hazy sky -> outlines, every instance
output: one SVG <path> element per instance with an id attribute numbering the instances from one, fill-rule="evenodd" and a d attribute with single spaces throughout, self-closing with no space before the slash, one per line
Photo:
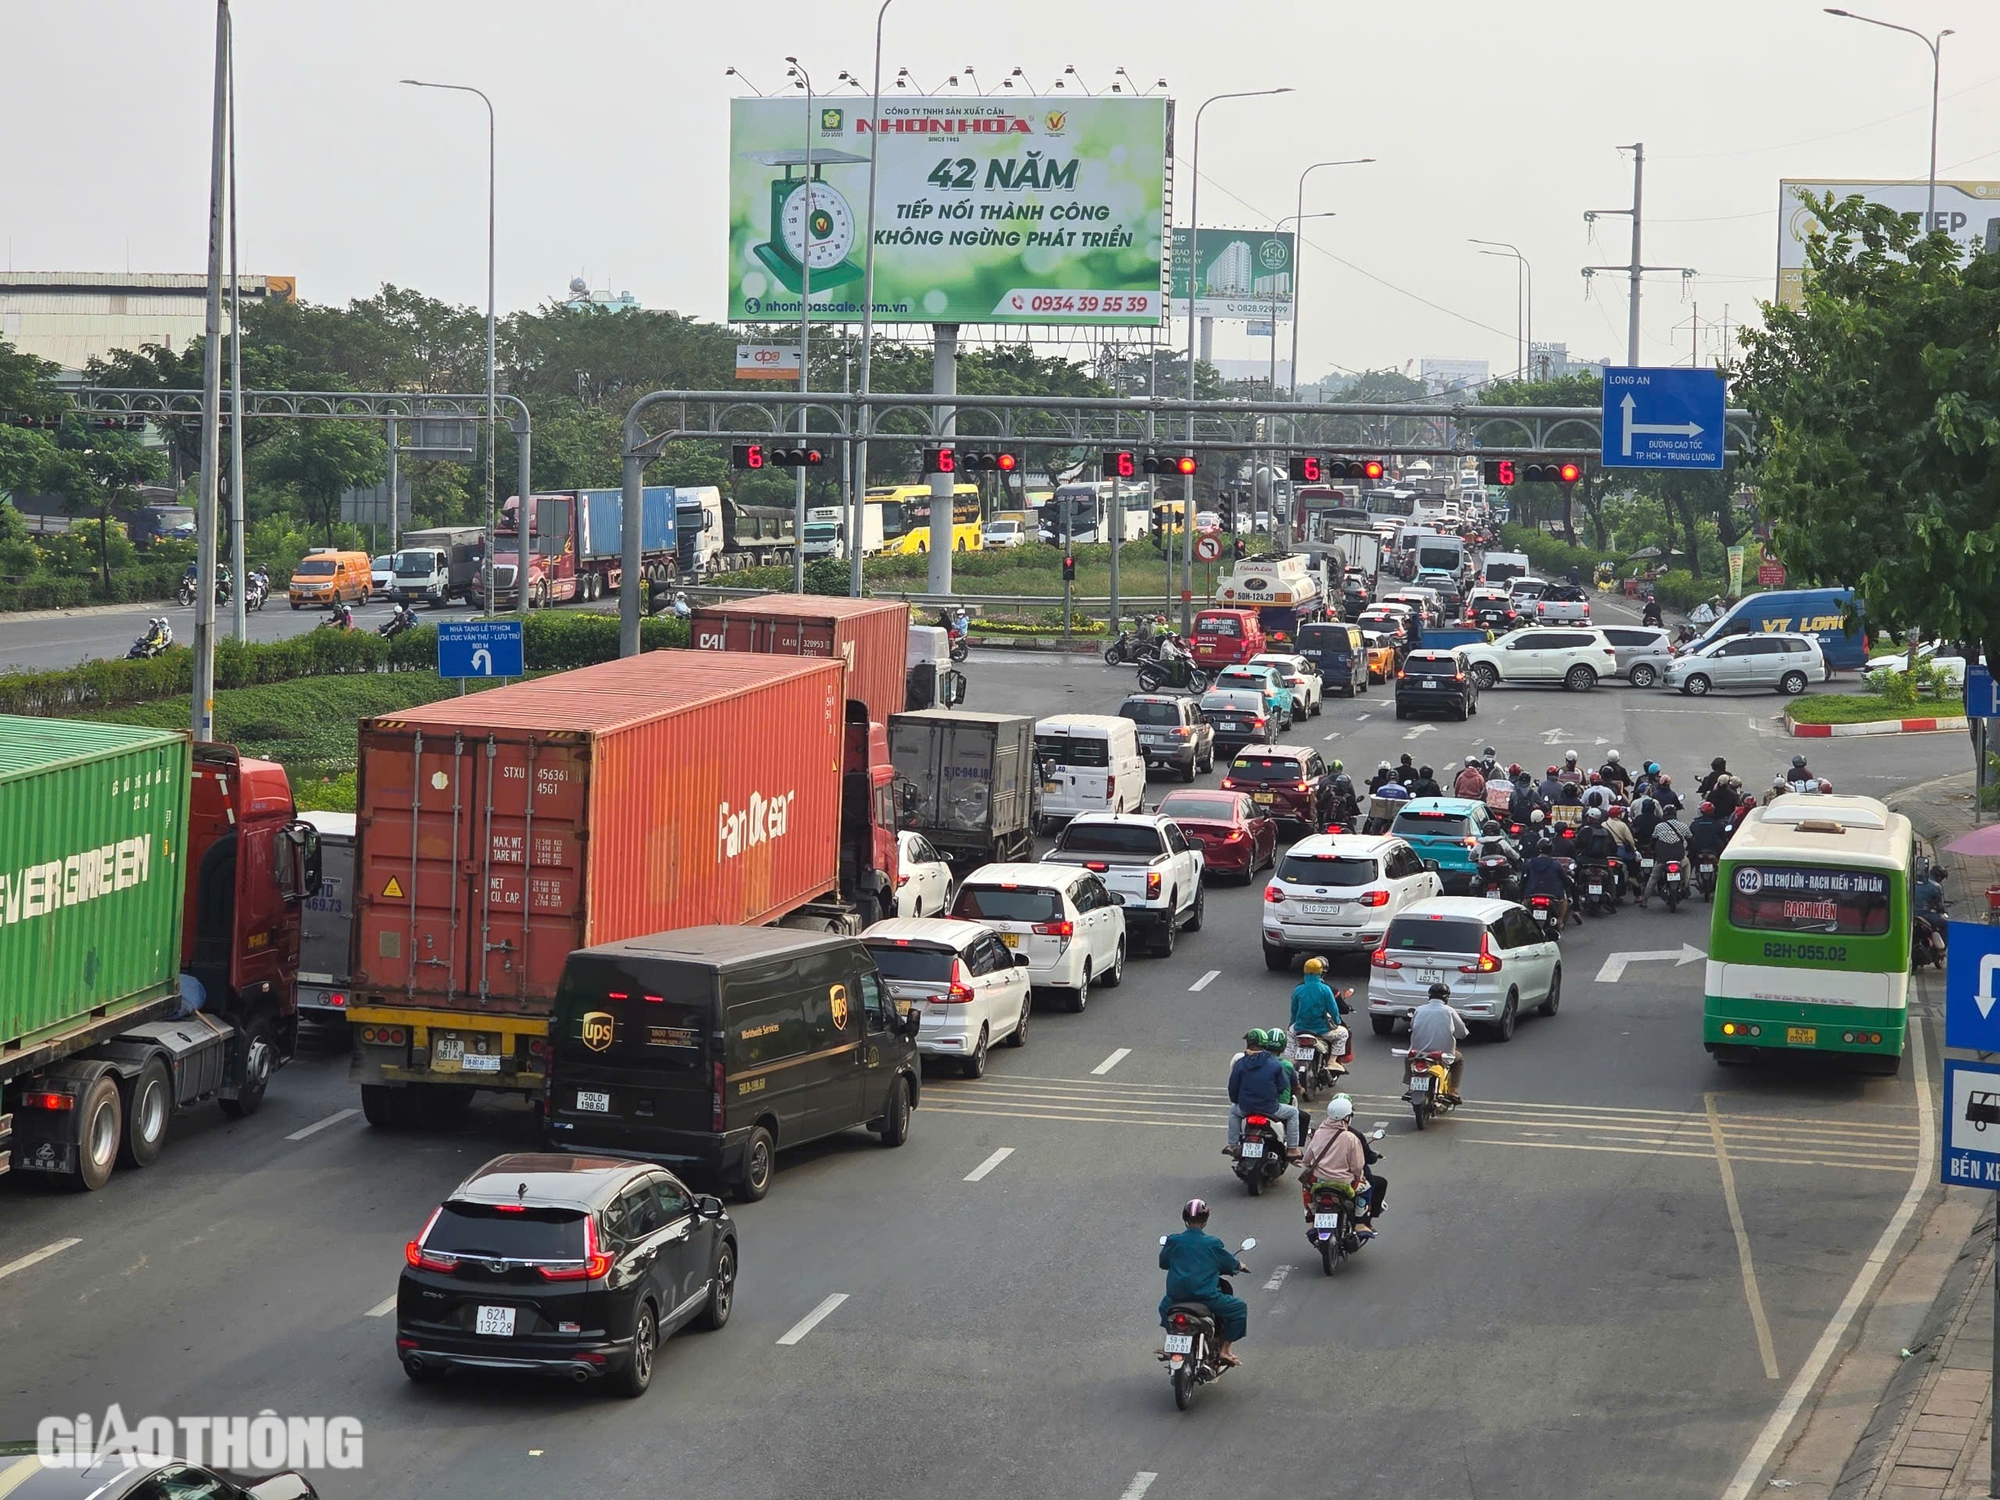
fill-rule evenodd
<path id="1" fill-rule="evenodd" d="M 1213 92 L 1291 84 L 1291 96 L 1217 103 L 1203 122 L 1204 221 L 1250 227 L 1292 212 L 1299 169 L 1320 159 L 1374 155 L 1377 164 L 1316 172 L 1306 206 L 1340 215 L 1311 225 L 1300 275 L 1303 374 L 1448 356 L 1515 365 L 1515 264 L 1479 256 L 1468 235 L 1515 242 L 1533 263 L 1535 337 L 1567 340 L 1574 354 L 1623 356 L 1627 308 L 1623 279 L 1599 276 L 1588 299 L 1579 267 L 1628 259 L 1626 220 L 1600 220 L 1593 246 L 1582 212 L 1630 204 L 1632 173 L 1619 143 L 1646 143 L 1646 261 L 1699 270 L 1685 300 L 1679 276 L 1652 277 L 1643 306 L 1646 362 L 1686 361 L 1690 318 L 1740 320 L 1773 291 L 1779 178 L 1924 176 L 1931 58 L 1919 40 L 1828 16 L 1805 0 L 1421 0 L 1365 5 L 1287 0 L 1018 0 L 980 7 L 894 0 L 887 15 L 884 83 L 904 66 L 928 89 L 969 63 L 993 85 L 1018 65 L 1043 89 L 1070 64 L 1098 91 L 1121 65 L 1145 84 L 1164 75 L 1181 107 L 1181 214 L 1194 104 Z M 303 297 L 336 303 L 392 282 L 463 302 L 484 303 L 484 114 L 475 98 L 398 87 L 404 75 L 481 85 L 498 109 L 499 299 L 503 311 L 559 298 L 572 275 L 684 313 L 716 318 L 724 305 L 727 66 L 774 92 L 796 52 L 825 91 L 843 68 L 865 77 L 872 63 L 872 0 L 764 0 L 759 4 L 383 0 L 238 0 L 236 28 L 244 269 L 297 275 Z M 1 120 L 0 238 L 14 270 L 200 271 L 204 255 L 213 6 L 206 0 L 0 0 L 7 101 Z M 1922 29 L 1957 28 L 1945 42 L 1939 176 L 2000 180 L 2000 10 L 1988 0 L 1874 0 L 1871 14 Z M 1222 324 L 1216 355 L 1261 357 L 1268 345 Z"/>

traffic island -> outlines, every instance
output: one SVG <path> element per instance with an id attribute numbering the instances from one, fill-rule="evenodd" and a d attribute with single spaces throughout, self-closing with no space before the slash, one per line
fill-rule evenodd
<path id="1" fill-rule="evenodd" d="M 1876 693 L 1806 694 L 1787 707 L 1784 718 L 1787 733 L 1796 737 L 1838 737 L 1965 730 L 1968 722 L 1962 712 L 1952 714 L 1950 704 L 1939 704 L 1933 714 L 1921 715 L 1917 706 Z"/>

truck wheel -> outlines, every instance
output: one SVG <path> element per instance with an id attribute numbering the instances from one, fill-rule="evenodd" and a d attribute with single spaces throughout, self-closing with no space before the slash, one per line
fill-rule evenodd
<path id="1" fill-rule="evenodd" d="M 276 1063 L 271 1024 L 268 1017 L 260 1015 L 247 1022 L 242 1033 L 244 1048 L 244 1072 L 237 1098 L 219 1100 L 224 1113 L 233 1118 L 245 1118 L 255 1113 L 260 1106 Z"/>
<path id="2" fill-rule="evenodd" d="M 370 1126 L 387 1128 L 394 1123 L 393 1090 L 388 1085 L 361 1085 L 361 1100 L 363 1116 Z"/>
<path id="3" fill-rule="evenodd" d="M 1152 941 L 1154 955 L 1165 959 L 1173 955 L 1177 941 L 1178 931 L 1174 916 L 1177 893 L 1170 893 L 1164 917 L 1157 924 Z"/>
<path id="4" fill-rule="evenodd" d="M 80 1191 L 94 1191 L 103 1187 L 110 1179 L 118 1158 L 123 1130 L 123 1102 L 116 1077 L 108 1072 L 95 1079 L 85 1094 L 78 1112 L 78 1150 L 76 1171 L 70 1182 Z"/>
<path id="5" fill-rule="evenodd" d="M 173 1106 L 167 1070 L 157 1057 L 147 1062 L 129 1086 L 123 1101 L 126 1125 L 118 1159 L 124 1166 L 142 1168 L 153 1163 L 161 1152 Z"/>
<path id="6" fill-rule="evenodd" d="M 761 1201 L 768 1193 L 773 1175 L 775 1144 L 770 1132 L 762 1126 L 755 1126 L 744 1148 L 744 1156 L 735 1181 L 735 1195 L 741 1202 Z"/>
<path id="7" fill-rule="evenodd" d="M 894 1083 L 891 1097 L 885 1111 L 884 1124 L 880 1133 L 881 1144 L 885 1147 L 894 1148 L 904 1145 L 909 1137 L 912 1114 L 910 1087 L 906 1079 L 898 1077 Z"/>
<path id="8" fill-rule="evenodd" d="M 1201 931 L 1205 915 L 1205 889 L 1198 888 L 1194 905 L 1185 926 L 1189 934 Z"/>

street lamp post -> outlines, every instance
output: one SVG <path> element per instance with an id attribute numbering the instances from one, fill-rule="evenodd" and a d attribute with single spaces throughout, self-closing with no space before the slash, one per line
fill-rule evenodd
<path id="1" fill-rule="evenodd" d="M 1300 291 L 1299 286 L 1302 257 L 1295 254 L 1293 272 L 1294 277 L 1293 296 L 1293 324 L 1291 346 L 1291 377 L 1289 385 L 1294 401 L 1296 397 L 1298 365 L 1298 344 L 1300 315 Z M 1303 196 L 1306 179 L 1311 173 L 1322 168 L 1344 165 L 1373 163 L 1374 158 L 1363 158 L 1311 163 L 1299 176 L 1294 218 L 1304 219 Z"/>
<path id="2" fill-rule="evenodd" d="M 1955 34 L 1952 29 L 1944 29 L 1931 38 L 1912 28 L 1839 9 L 1828 7 L 1824 12 L 1836 17 L 1854 20 L 1901 32 L 1915 37 L 1929 49 L 1933 59 L 1933 84 L 1931 108 L 1930 143 L 1927 182 L 1927 202 L 1924 231 L 1928 235 L 1935 227 L 1935 200 L 1939 97 L 1941 66 L 1941 44 L 1944 37 Z M 2000 1462 L 2000 1450 L 1996 1450 L 1996 1462 Z"/>
<path id="3" fill-rule="evenodd" d="M 1292 361 L 1287 388 L 1295 400 L 1297 380 L 1297 290 L 1299 258 L 1295 244 L 1293 264 L 1292 308 L 1293 314 Z M 1271 302 L 1270 390 L 1272 401 L 1276 400 L 1275 369 L 1276 365 L 1276 313 L 1278 306 L 1277 294 L 1274 289 Z M 1302 224 L 1305 220 L 1336 217 L 1335 211 L 1323 211 L 1310 214 L 1297 214 L 1279 219 L 1275 227 L 1280 232 L 1288 222 L 1297 226 L 1297 233 L 1302 238 Z"/>
<path id="4" fill-rule="evenodd" d="M 813 176 L 813 84 L 808 72 L 795 57 L 787 56 L 791 71 L 803 84 L 805 93 L 804 204 L 801 238 L 801 299 L 799 334 L 801 408 L 798 421 L 803 448 L 808 425 L 807 403 L 803 398 L 809 393 L 809 324 L 816 188 Z M 800 465 L 795 472 L 793 574 L 793 593 L 804 593 L 804 543 L 806 532 L 806 468 Z M 858 533 L 849 532 L 850 551 L 858 546 Z"/>
<path id="5" fill-rule="evenodd" d="M 1519 344 L 1521 379 L 1532 380 L 1532 268 L 1526 257 L 1513 244 L 1469 237 L 1468 242 L 1493 248 L 1482 250 L 1482 254 L 1508 254 L 1517 260 L 1517 339 Z"/>
<path id="6" fill-rule="evenodd" d="M 489 183 L 487 348 L 486 353 L 487 441 L 486 468 L 487 514 L 484 547 L 485 614 L 495 614 L 494 560 L 497 526 L 497 496 L 495 474 L 497 448 L 495 243 L 496 239 L 495 118 L 491 99 L 481 90 L 473 86 L 404 79 L 404 85 L 474 94 L 485 104 L 489 123 L 488 148 Z M 521 494 L 517 528 L 516 581 L 521 611 L 525 617 L 530 607 L 528 545 L 531 523 L 529 495 Z M 637 649 L 637 593 L 633 586 L 637 568 L 632 546 L 627 547 L 621 594 L 621 616 L 631 615 L 632 655 Z M 628 517 L 624 528 L 628 537 L 637 538 L 637 517 Z M 626 609 L 628 595 L 635 608 Z M 397 505 L 397 496 L 390 495 L 391 505 Z"/>
<path id="7" fill-rule="evenodd" d="M 849 519 L 850 595 L 859 598 L 863 587 L 862 526 L 867 500 L 868 436 L 872 428 L 872 413 L 865 404 L 871 390 L 875 252 L 883 24 L 891 0 L 882 0 L 877 14 L 872 92 L 870 98 L 870 141 L 862 293 L 863 300 L 858 388 L 863 404 L 859 415 L 860 437 L 854 446 L 853 513 Z"/>
<path id="8" fill-rule="evenodd" d="M 1263 89 L 1223 93 L 1209 97 L 1198 107 L 1194 121 L 1190 168 L 1191 179 L 1190 204 L 1189 310 L 1187 392 L 1190 405 L 1187 428 L 1190 443 L 1195 435 L 1195 415 L 1192 409 L 1196 388 L 1195 362 L 1198 319 L 1193 315 L 1196 290 L 1194 283 L 1194 251 L 1198 235 L 1199 153 L 1201 118 L 1208 106 L 1221 100 L 1269 96 L 1291 92 L 1289 85 Z M 1193 475 L 1188 476 L 1183 482 L 1182 547 L 1182 634 L 1192 635 L 1193 536 L 1195 507 Z"/>

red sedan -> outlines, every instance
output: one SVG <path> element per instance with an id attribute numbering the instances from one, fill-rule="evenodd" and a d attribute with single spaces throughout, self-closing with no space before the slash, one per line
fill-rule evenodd
<path id="1" fill-rule="evenodd" d="M 1157 811 L 1174 820 L 1185 836 L 1203 851 L 1206 871 L 1215 873 L 1232 872 L 1247 886 L 1259 868 L 1275 867 L 1278 828 L 1274 819 L 1259 810 L 1246 793 L 1183 789 L 1166 795 Z"/>

